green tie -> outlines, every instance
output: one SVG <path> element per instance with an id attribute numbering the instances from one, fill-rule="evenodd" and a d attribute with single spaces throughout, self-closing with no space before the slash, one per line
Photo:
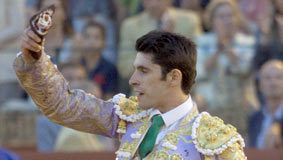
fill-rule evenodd
<path id="1" fill-rule="evenodd" d="M 160 115 L 157 115 L 153 116 L 153 121 L 151 126 L 145 136 L 142 142 L 139 147 L 139 154 L 142 159 L 148 155 L 152 150 L 154 147 L 156 139 L 161 127 L 163 126 L 164 122 L 161 116 Z"/>

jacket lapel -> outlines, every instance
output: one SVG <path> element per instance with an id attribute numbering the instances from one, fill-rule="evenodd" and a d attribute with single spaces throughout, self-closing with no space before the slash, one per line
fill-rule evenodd
<path id="1" fill-rule="evenodd" d="M 122 138 L 119 150 L 116 153 L 118 158 L 131 159 L 133 158 L 135 154 L 138 149 L 138 147 L 146 133 L 146 132 L 148 129 L 149 120 L 149 116 L 148 116 L 139 121 L 134 123 L 130 123 L 128 124 L 126 133 Z"/>

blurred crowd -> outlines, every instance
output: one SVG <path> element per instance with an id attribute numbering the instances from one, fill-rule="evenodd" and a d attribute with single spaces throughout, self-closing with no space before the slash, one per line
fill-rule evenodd
<path id="1" fill-rule="evenodd" d="M 196 42 L 198 51 L 197 74 L 194 90 L 191 94 L 201 111 L 205 110 L 220 117 L 227 123 L 234 125 L 243 136 L 247 145 L 258 149 L 283 147 L 283 24 L 283 0 L 78 0 L 0 0 L 0 129 L 0 147 L 19 146 L 37 144 L 38 151 L 115 151 L 119 142 L 103 137 L 80 132 L 56 124 L 42 116 L 26 93 L 22 90 L 16 79 L 12 69 L 12 64 L 16 54 L 20 50 L 19 43 L 19 38 L 24 28 L 28 26 L 30 17 L 43 8 L 55 3 L 56 9 L 54 24 L 46 38 L 45 52 L 50 55 L 53 62 L 58 65 L 58 68 L 73 89 L 81 89 L 105 100 L 109 99 L 118 93 L 134 94 L 127 83 L 133 71 L 132 64 L 136 54 L 135 47 L 135 42 L 138 37 L 152 30 L 163 30 L 178 33 L 190 38 Z M 26 136 L 22 136 L 23 130 L 27 130 Z M 32 143 L 26 143 L 27 139 Z"/>

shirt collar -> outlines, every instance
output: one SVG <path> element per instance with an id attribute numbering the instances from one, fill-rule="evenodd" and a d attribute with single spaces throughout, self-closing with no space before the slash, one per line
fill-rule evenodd
<path id="1" fill-rule="evenodd" d="M 166 126 L 167 127 L 184 117 L 184 116 L 192 110 L 193 106 L 193 102 L 191 98 L 191 96 L 189 96 L 189 97 L 185 102 L 173 109 L 163 114 L 157 109 L 153 110 L 150 115 L 150 119 L 155 115 L 161 115 L 161 116 L 163 119 Z"/>

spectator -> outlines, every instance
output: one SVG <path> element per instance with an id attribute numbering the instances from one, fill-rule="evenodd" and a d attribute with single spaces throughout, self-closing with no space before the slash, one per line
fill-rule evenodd
<path id="1" fill-rule="evenodd" d="M 283 11 L 280 12 L 280 8 L 283 8 L 283 3 L 279 4 L 280 0 L 277 0 L 275 4 L 273 5 L 278 7 L 275 9 L 275 13 L 273 17 L 272 23 L 270 27 L 271 31 L 269 35 L 269 37 L 264 37 L 268 39 L 263 41 L 266 41 L 264 42 L 263 42 L 258 46 L 256 54 L 254 58 L 253 65 L 254 70 L 257 71 L 260 69 L 263 64 L 271 59 L 276 59 L 283 60 L 283 15 Z"/>
<path id="2" fill-rule="evenodd" d="M 67 12 L 68 14 L 68 18 L 71 22 L 75 33 L 77 33 L 81 34 L 83 31 L 84 26 L 88 23 L 89 20 L 94 20 L 102 24 L 105 29 L 105 47 L 103 51 L 103 56 L 109 61 L 114 64 L 116 63 L 117 58 L 116 54 L 116 50 L 117 46 L 116 45 L 117 41 L 116 34 L 116 25 L 115 27 L 116 19 L 116 9 L 112 0 L 79 0 L 81 1 L 73 0 L 69 0 Z"/>
<path id="3" fill-rule="evenodd" d="M 120 5 L 117 7 L 120 7 L 118 11 L 120 12 L 121 11 L 121 7 L 122 8 L 128 12 L 127 14 L 131 16 L 132 16 L 138 13 L 141 5 L 141 0 L 122 0 L 118 1 L 118 3 L 116 2 L 114 3 L 117 3 L 117 5 Z"/>
<path id="4" fill-rule="evenodd" d="M 278 148 L 283 145 L 283 126 L 282 128 L 283 120 L 283 61 L 277 60 L 272 60 L 265 63 L 262 67 L 259 72 L 260 82 L 260 89 L 264 96 L 266 103 L 260 107 L 259 111 L 252 114 L 249 120 L 249 134 L 250 146 L 259 148 L 263 149 L 264 148 Z"/>
<path id="5" fill-rule="evenodd" d="M 264 16 L 265 12 L 269 9 L 268 6 L 268 1 L 266 0 L 238 0 L 240 11 L 244 14 L 246 19 L 251 22 L 256 24 L 260 18 L 260 16 Z"/>
<path id="6" fill-rule="evenodd" d="M 54 0 L 26 0 L 26 24 L 30 25 L 29 24 L 29 21 L 32 15 L 33 15 L 40 10 L 52 4 L 56 5 L 56 9 L 53 22 L 53 26 L 46 37 L 46 44 L 45 49 L 51 56 L 54 61 L 56 61 L 58 57 L 57 57 L 59 53 L 63 43 L 64 37 L 64 33 L 63 29 L 64 25 L 64 22 L 66 18 L 66 12 L 64 9 L 62 1 Z"/>
<path id="7" fill-rule="evenodd" d="M 69 62 L 63 63 L 58 66 L 58 68 L 64 76 L 71 84 L 73 83 L 77 83 L 83 81 L 87 79 L 87 73 L 85 67 L 78 62 L 74 61 Z"/>
<path id="8" fill-rule="evenodd" d="M 267 16 L 269 16 L 270 10 L 270 4 L 269 0 L 238 0 L 238 5 L 240 10 L 243 15 L 242 17 L 244 22 L 242 26 L 243 29 L 241 30 L 248 34 L 256 34 L 258 41 L 260 27 L 264 27 L 262 26 L 268 24 L 270 20 Z"/>
<path id="9" fill-rule="evenodd" d="M 91 20 L 84 28 L 82 34 L 74 43 L 73 48 L 79 52 L 73 55 L 74 59 L 79 59 L 86 68 L 89 80 L 93 81 L 101 86 L 103 94 L 103 98 L 106 99 L 113 97 L 117 90 L 118 73 L 116 67 L 110 62 L 102 56 L 102 52 L 104 48 L 105 44 L 105 31 L 104 27 L 100 24 Z"/>
<path id="10" fill-rule="evenodd" d="M 264 63 L 272 59 L 274 59 L 283 60 L 283 5 L 282 0 L 275 0 L 273 4 L 275 8 L 275 11 L 273 17 L 267 17 L 266 20 L 270 20 L 272 22 L 270 26 L 268 24 L 264 30 L 263 28 L 262 32 L 261 41 L 256 50 L 256 53 L 253 59 L 253 70 L 255 71 L 255 75 L 257 92 L 259 99 L 262 104 L 264 103 L 263 95 L 262 94 L 259 90 L 258 80 L 259 76 L 259 70 Z M 263 31 L 265 30 L 271 30 L 269 31 Z"/>
<path id="11" fill-rule="evenodd" d="M 46 152 L 54 151 L 57 138 L 62 128 L 63 127 L 51 121 L 44 116 L 39 116 L 39 117 L 36 124 L 37 134 L 37 147 L 39 151 Z M 66 63 L 59 65 L 59 69 L 63 75 L 69 82 L 71 84 L 80 82 L 87 79 L 87 76 L 85 68 L 79 63 L 73 62 L 68 62 L 70 63 Z"/>
<path id="12" fill-rule="evenodd" d="M 203 18 L 204 10 L 207 5 L 210 1 L 211 0 L 180 0 L 181 2 L 180 8 L 181 7 L 183 9 L 194 11 L 199 18 L 202 25 L 203 23 Z M 206 30 L 205 26 L 203 24 L 203 29 Z"/>
<path id="13" fill-rule="evenodd" d="M 239 24 L 241 23 L 238 9 L 232 0 L 213 0 L 208 6 L 205 15 L 206 24 L 211 30 L 211 32 L 205 34 L 197 39 L 198 49 L 198 56 L 197 69 L 198 73 L 197 77 L 196 94 L 202 95 L 206 101 L 207 107 L 213 113 L 226 121 L 237 127 L 240 133 L 245 137 L 247 137 L 246 126 L 246 119 L 247 114 L 250 109 L 250 105 L 246 96 L 247 94 L 247 88 L 251 87 L 249 75 L 251 60 L 254 53 L 254 44 L 255 42 L 254 37 L 249 36 L 239 32 Z"/>
<path id="14" fill-rule="evenodd" d="M 123 89 L 128 87 L 127 83 L 130 76 L 133 71 L 132 63 L 135 57 L 135 47 L 134 49 L 136 39 L 142 35 L 152 30 L 157 29 L 161 29 L 174 32 L 184 34 L 182 35 L 192 38 L 194 38 L 201 34 L 201 28 L 198 17 L 192 12 L 179 10 L 179 9 L 172 8 L 172 0 L 142 0 L 145 10 L 145 11 L 141 13 L 136 16 L 126 19 L 122 24 L 120 34 L 119 54 L 118 65 L 118 69 L 121 76 L 122 77 L 120 86 L 121 85 Z M 126 89 L 125 92 L 124 93 L 128 91 Z"/>

